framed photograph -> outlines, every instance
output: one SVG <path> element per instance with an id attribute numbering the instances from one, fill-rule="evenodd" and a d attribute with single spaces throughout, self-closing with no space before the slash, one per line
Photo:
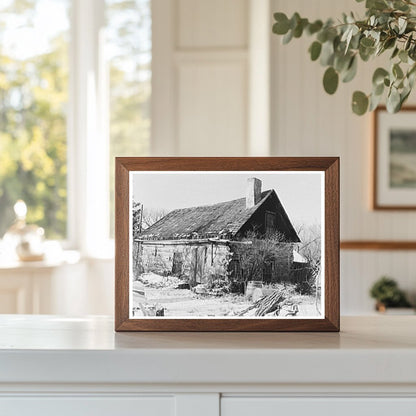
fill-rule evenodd
<path id="1" fill-rule="evenodd" d="M 116 208 L 115 331 L 339 331 L 339 159 L 334 157 L 312 158 L 116 158 Z"/>
<path id="2" fill-rule="evenodd" d="M 393 114 L 388 113 L 384 107 L 380 107 L 374 113 L 374 163 L 373 186 L 373 209 L 406 210 L 416 209 L 416 107 L 405 107 L 399 113 Z"/>

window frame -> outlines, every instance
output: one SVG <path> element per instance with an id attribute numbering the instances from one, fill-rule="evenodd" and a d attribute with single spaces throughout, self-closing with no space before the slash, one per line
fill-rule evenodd
<path id="1" fill-rule="evenodd" d="M 68 242 L 67 246 L 79 250 L 83 256 L 97 258 L 114 258 L 114 239 L 110 235 L 110 119 L 109 115 L 110 101 L 110 92 L 109 66 L 106 48 L 106 0 L 71 0 L 71 31 L 70 52 L 69 107 L 67 132 L 68 160 Z M 153 20 L 153 2 L 151 2 L 151 11 Z M 153 44 L 152 46 L 152 62 L 153 60 Z"/>
<path id="2" fill-rule="evenodd" d="M 275 232 L 277 228 L 277 213 L 269 210 L 266 210 L 264 216 L 265 214 L 265 232 L 266 234 Z M 272 219 L 273 217 L 273 227 L 270 226 L 270 221 L 268 220 Z"/>
<path id="3" fill-rule="evenodd" d="M 110 186 L 109 84 L 109 66 L 106 53 L 106 0 L 69 0 L 69 54 L 68 105 L 66 115 L 67 153 L 67 237 L 59 241 L 65 250 L 78 250 L 83 258 L 110 259 L 114 258 L 114 238 L 110 237 Z"/>
<path id="4" fill-rule="evenodd" d="M 83 256 L 98 258 L 111 258 L 114 254 L 114 244 L 109 235 L 109 160 L 108 73 L 105 52 L 105 0 L 72 0 L 71 5 L 70 52 L 69 107 L 67 121 L 67 152 L 68 174 L 67 178 L 68 198 L 67 247 L 79 250 Z"/>

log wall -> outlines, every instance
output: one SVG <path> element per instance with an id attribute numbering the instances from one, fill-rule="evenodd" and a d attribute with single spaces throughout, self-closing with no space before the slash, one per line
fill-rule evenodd
<path id="1" fill-rule="evenodd" d="M 238 244 L 223 242 L 206 242 L 202 243 L 197 241 L 181 242 L 176 243 L 172 241 L 145 241 L 139 242 L 135 241 L 133 252 L 133 271 L 135 279 L 142 273 L 152 272 L 161 275 L 174 275 L 187 278 L 191 285 L 208 282 L 213 279 L 232 277 L 237 280 L 255 280 L 259 277 L 254 278 L 244 275 L 245 271 L 234 264 L 239 258 Z M 287 282 L 292 281 L 293 243 L 281 243 L 278 248 L 274 260 L 264 265 L 262 280 L 266 283 Z M 231 259 L 233 262 L 230 266 Z"/>
<path id="2" fill-rule="evenodd" d="M 228 266 L 231 256 L 229 245 L 227 243 L 209 242 L 205 243 L 193 242 L 180 242 L 176 243 L 159 241 L 155 242 L 146 241 L 144 242 L 135 242 L 136 250 L 138 262 L 134 263 L 133 271 L 135 277 L 144 272 L 153 272 L 162 275 L 175 275 L 188 278 L 191 284 L 206 283 L 211 279 L 216 278 L 226 278 L 228 275 Z"/>

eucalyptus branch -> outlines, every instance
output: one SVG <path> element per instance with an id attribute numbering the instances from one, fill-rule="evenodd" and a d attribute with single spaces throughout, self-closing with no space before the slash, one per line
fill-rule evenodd
<path id="1" fill-rule="evenodd" d="M 361 115 L 376 108 L 385 94 L 387 107 L 390 112 L 398 112 L 414 87 L 416 74 L 416 3 L 410 0 L 365 0 L 366 13 L 364 19 L 356 19 L 352 13 L 343 15 L 343 19 L 338 19 L 338 24 L 334 25 L 334 21 L 330 18 L 325 22 L 318 20 L 312 22 L 296 13 L 290 19 L 283 13 L 275 13 L 274 17 L 276 22 L 273 26 L 273 32 L 283 36 L 283 44 L 289 43 L 293 38 L 299 38 L 305 34 L 315 37 L 309 49 L 310 58 L 314 61 L 319 60 L 320 64 L 326 68 L 323 79 L 323 87 L 328 94 L 334 94 L 338 87 L 339 81 L 350 82 L 355 76 L 357 72 L 357 60 L 366 62 L 382 54 L 391 52 L 390 60 L 391 64 L 388 68 L 378 67 L 373 75 L 372 84 L 372 91 L 369 95 L 357 90 L 353 93 L 352 108 L 356 114 Z"/>

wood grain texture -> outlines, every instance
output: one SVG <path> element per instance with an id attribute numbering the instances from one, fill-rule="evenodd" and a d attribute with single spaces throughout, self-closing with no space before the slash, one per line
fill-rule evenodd
<path id="1" fill-rule="evenodd" d="M 115 228 L 116 250 L 115 283 L 115 331 L 239 331 L 243 332 L 260 331 L 266 332 L 277 331 L 339 331 L 339 188 L 339 157 L 310 157 L 282 158 L 278 157 L 238 158 L 202 158 L 156 157 L 150 158 L 116 158 L 116 219 Z M 320 319 L 243 319 L 196 319 L 129 319 L 129 175 L 130 171 L 321 171 L 325 172 L 325 319 Z"/>
<path id="2" fill-rule="evenodd" d="M 373 166 L 372 185 L 373 189 L 372 196 L 372 204 L 373 210 L 379 210 L 402 211 L 411 211 L 416 210 L 416 205 L 411 206 L 393 205 L 381 205 L 378 201 L 378 183 L 377 179 L 378 175 L 378 136 L 379 130 L 378 125 L 379 115 L 381 111 L 387 111 L 385 106 L 379 106 L 373 113 L 372 117 L 373 133 L 373 147 L 372 152 Z M 416 106 L 406 106 L 399 111 L 403 112 L 416 112 Z"/>
<path id="3" fill-rule="evenodd" d="M 340 252 L 339 248 L 340 242 L 339 232 L 340 228 L 340 217 L 339 194 L 340 181 L 339 176 L 339 159 L 337 159 L 325 170 L 325 266 L 325 316 L 339 331 L 340 323 L 340 285 L 339 281 L 340 259 Z"/>
<path id="4" fill-rule="evenodd" d="M 342 241 L 340 244 L 340 248 L 343 250 L 387 250 L 391 251 L 410 250 L 416 250 L 416 241 L 384 241 L 370 240 L 356 241 L 350 240 L 352 241 Z"/>
<path id="5" fill-rule="evenodd" d="M 117 330 L 129 317 L 129 225 L 129 172 L 120 160 L 116 157 L 115 170 L 116 168 L 115 181 L 116 185 L 115 190 L 115 278 L 115 326 Z"/>

